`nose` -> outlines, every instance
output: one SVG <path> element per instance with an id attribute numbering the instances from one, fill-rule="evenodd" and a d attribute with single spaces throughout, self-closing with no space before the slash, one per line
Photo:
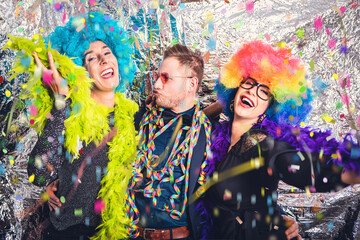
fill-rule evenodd
<path id="1" fill-rule="evenodd" d="M 100 62 L 99 60 L 101 66 L 101 64 L 106 64 L 107 62 L 106 56 L 105 55 L 101 55 L 99 56 Z"/>
<path id="2" fill-rule="evenodd" d="M 159 75 L 155 82 L 154 87 L 154 89 L 161 89 L 163 86 L 163 84 L 160 76 Z"/>
<path id="3" fill-rule="evenodd" d="M 250 89 L 248 89 L 248 91 L 251 95 L 256 96 L 257 86 L 255 86 Z"/>

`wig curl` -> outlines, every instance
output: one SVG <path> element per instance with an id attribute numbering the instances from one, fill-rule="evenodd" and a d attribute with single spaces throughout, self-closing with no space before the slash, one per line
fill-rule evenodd
<path id="1" fill-rule="evenodd" d="M 226 110 L 226 114 L 232 119 L 233 115 L 229 110 L 230 103 L 234 98 L 240 84 L 245 78 L 250 77 L 254 79 L 259 83 L 268 85 L 273 96 L 273 101 L 265 113 L 269 119 L 279 123 L 284 123 L 297 124 L 304 120 L 311 109 L 312 91 L 308 88 L 308 84 L 306 80 L 306 72 L 300 59 L 294 57 L 289 48 L 274 48 L 270 45 L 266 44 L 259 40 L 253 40 L 255 41 L 245 42 L 240 48 L 223 67 L 219 84 L 217 84 L 218 98 Z"/>
<path id="2" fill-rule="evenodd" d="M 71 58 L 74 63 L 83 67 L 84 53 L 90 47 L 90 43 L 96 41 L 102 41 L 109 47 L 114 55 L 117 59 L 118 63 L 120 79 L 120 83 L 116 90 L 123 91 L 126 84 L 132 81 L 134 77 L 135 67 L 131 56 L 133 51 L 129 42 L 127 32 L 121 27 L 117 21 L 113 20 L 108 16 L 97 12 L 91 12 L 87 15 L 80 15 L 71 17 L 68 23 L 64 27 L 60 26 L 55 29 L 55 31 L 48 36 L 47 41 L 51 43 L 51 47 Z"/>

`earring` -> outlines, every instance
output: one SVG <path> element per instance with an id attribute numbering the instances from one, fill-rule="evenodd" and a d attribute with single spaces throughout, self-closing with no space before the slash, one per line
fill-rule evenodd
<path id="1" fill-rule="evenodd" d="M 265 113 L 261 115 L 261 117 L 260 115 L 258 120 L 257 123 L 261 124 L 259 123 L 263 123 L 261 122 L 265 119 L 266 115 Z"/>
<path id="2" fill-rule="evenodd" d="M 234 112 L 234 100 L 232 100 L 230 106 L 230 111 L 233 112 Z"/>

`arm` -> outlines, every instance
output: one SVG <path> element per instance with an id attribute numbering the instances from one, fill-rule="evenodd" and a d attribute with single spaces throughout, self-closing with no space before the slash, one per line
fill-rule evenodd
<path id="1" fill-rule="evenodd" d="M 51 117 L 46 123 L 43 133 L 39 138 L 35 146 L 30 155 L 28 166 L 28 176 L 34 176 L 33 184 L 40 186 L 44 186 L 57 179 L 57 171 L 60 167 L 64 159 L 65 154 L 63 149 L 64 135 L 65 126 L 64 128 L 65 113 L 65 109 L 70 106 L 70 100 L 66 100 L 65 108 L 59 109 L 54 106 L 51 112 Z"/>
<path id="2" fill-rule="evenodd" d="M 332 190 L 336 190 L 340 187 L 345 187 L 346 185 L 341 180 L 341 169 L 330 162 L 328 165 L 329 156 L 320 157 L 319 153 L 309 153 L 293 149 L 290 145 L 284 142 L 278 142 L 275 140 L 274 148 L 272 150 L 270 156 L 269 166 L 272 170 L 280 179 L 289 184 L 306 190 L 307 186 L 311 192 L 317 191 L 318 192 L 327 192 Z"/>

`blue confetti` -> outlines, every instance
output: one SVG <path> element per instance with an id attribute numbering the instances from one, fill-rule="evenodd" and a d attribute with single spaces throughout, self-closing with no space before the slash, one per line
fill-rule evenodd
<path id="1" fill-rule="evenodd" d="M 212 36 L 207 42 L 207 49 L 210 51 L 212 51 L 216 49 L 216 41 Z"/>
<path id="2" fill-rule="evenodd" d="M 5 167 L 3 163 L 0 163 L 0 177 L 4 177 L 5 175 Z"/>

